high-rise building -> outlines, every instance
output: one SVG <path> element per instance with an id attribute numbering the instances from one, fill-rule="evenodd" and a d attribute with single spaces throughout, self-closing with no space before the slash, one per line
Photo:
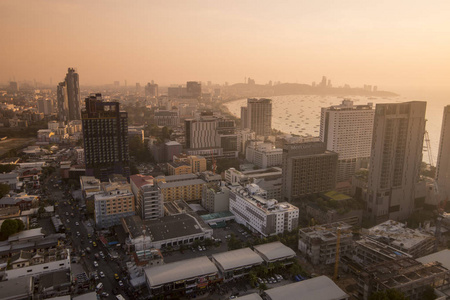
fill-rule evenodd
<path id="1" fill-rule="evenodd" d="M 145 87 L 145 96 L 150 97 L 158 97 L 158 84 L 151 83 L 147 83 L 147 85 Z"/>
<path id="2" fill-rule="evenodd" d="M 128 118 L 126 112 L 120 111 L 118 102 L 107 102 L 103 101 L 101 94 L 91 94 L 85 101 L 85 108 L 82 112 L 82 119 L 83 135 L 85 151 L 86 176 L 94 176 L 103 181 L 107 181 L 109 174 L 121 174 L 128 178 L 129 174 L 128 131 Z"/>
<path id="3" fill-rule="evenodd" d="M 241 129 L 249 128 L 257 134 L 255 135 L 266 136 L 270 136 L 272 131 L 272 99 L 247 99 L 247 108 L 245 109 L 241 108 L 241 116 L 242 122 Z"/>
<path id="4" fill-rule="evenodd" d="M 425 120 L 426 102 L 415 101 L 402 103 L 382 104 L 376 104 L 372 141 L 372 146 L 369 172 L 368 177 L 367 204 L 367 214 L 372 222 L 379 223 L 389 220 L 402 220 L 408 218 L 415 208 L 415 201 L 420 202 L 415 193 L 416 187 L 419 181 L 419 175 L 422 159 L 423 141 L 425 129 Z"/>
<path id="5" fill-rule="evenodd" d="M 186 148 L 191 149 L 202 149 L 223 148 L 224 152 L 237 152 L 237 138 L 235 124 L 234 120 L 213 116 L 203 115 L 198 118 L 185 120 L 186 129 L 185 136 Z"/>
<path id="6" fill-rule="evenodd" d="M 242 108 L 241 106 L 241 128 L 242 130 L 246 129 L 250 129 L 248 122 L 247 115 L 248 117 L 248 111 L 247 107 L 243 106 Z"/>
<path id="7" fill-rule="evenodd" d="M 189 97 L 196 98 L 200 98 L 202 94 L 201 84 L 200 82 L 192 81 L 188 81 L 186 85 L 186 90 L 188 98 Z"/>
<path id="8" fill-rule="evenodd" d="M 151 176 L 147 176 L 138 174 L 130 176 L 130 182 L 133 193 L 135 197 L 136 210 L 136 214 L 142 218 L 142 220 L 156 219 L 160 218 L 164 216 L 163 197 L 159 188 L 154 182 L 154 178 Z"/>
<path id="9" fill-rule="evenodd" d="M 44 115 L 48 115 L 52 114 L 53 110 L 53 104 L 51 100 L 49 99 L 44 99 L 42 98 L 37 100 L 37 104 L 38 110 L 39 113 L 43 113 Z"/>
<path id="10" fill-rule="evenodd" d="M 327 150 L 324 143 L 319 141 L 305 142 L 291 144 L 285 144 L 283 148 L 282 168 L 283 172 L 282 189 L 283 200 L 291 202 L 293 200 L 302 198 L 302 197 L 317 193 L 334 190 L 336 183 L 336 178 L 338 154 Z"/>
<path id="11" fill-rule="evenodd" d="M 9 89 L 7 89 L 11 92 L 15 92 L 19 91 L 19 87 L 17 82 L 15 81 L 10 81 L 9 84 Z"/>
<path id="12" fill-rule="evenodd" d="M 444 200 L 444 197 L 450 197 L 450 105 L 447 105 L 444 109 L 443 119 L 442 123 L 439 150 L 436 168 L 436 180 L 438 184 L 439 188 L 440 195 L 440 199 Z"/>
<path id="13" fill-rule="evenodd" d="M 80 105 L 81 101 L 79 85 L 79 76 L 73 68 L 69 68 L 65 78 L 64 82 L 60 82 L 57 87 L 57 91 L 58 115 L 60 120 L 63 121 L 80 120 Z"/>
<path id="14" fill-rule="evenodd" d="M 325 143 L 327 150 L 335 152 L 339 154 L 337 177 L 337 182 L 349 181 L 357 170 L 362 167 L 367 167 L 370 156 L 372 141 L 372 137 L 374 114 L 374 110 L 371 103 L 367 105 L 353 105 L 353 101 L 347 100 L 343 100 L 342 104 L 321 109 L 320 140 Z"/>

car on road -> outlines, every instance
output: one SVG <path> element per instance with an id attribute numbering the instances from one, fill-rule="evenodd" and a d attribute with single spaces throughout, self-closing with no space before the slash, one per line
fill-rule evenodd
<path id="1" fill-rule="evenodd" d="M 93 262 L 94 266 L 94 267 L 98 267 L 99 266 L 97 261 L 95 261 Z"/>
<path id="2" fill-rule="evenodd" d="M 114 275 L 114 278 L 117 280 L 119 280 L 119 276 L 116 272 Z"/>
<path id="3" fill-rule="evenodd" d="M 93 242 L 92 243 L 93 247 L 96 247 L 97 245 L 95 241 Z"/>
<path id="4" fill-rule="evenodd" d="M 79 226 L 79 222 L 76 222 L 75 225 L 78 226 Z"/>
<path id="5" fill-rule="evenodd" d="M 80 232 L 78 230 L 76 234 L 78 235 L 76 236 L 80 236 Z"/>
<path id="6" fill-rule="evenodd" d="M 102 292 L 101 295 L 101 297 L 106 297 L 104 298 L 109 297 L 109 294 L 105 292 Z"/>
<path id="7" fill-rule="evenodd" d="M 69 213 L 68 212 L 64 213 L 67 215 L 65 216 L 69 216 Z"/>
<path id="8" fill-rule="evenodd" d="M 101 270 L 99 274 L 101 278 L 104 278 L 105 276 L 104 272 L 102 271 Z"/>
<path id="9" fill-rule="evenodd" d="M 70 220 L 68 219 L 65 221 L 68 223 L 70 223 Z"/>
<path id="10" fill-rule="evenodd" d="M 124 285 L 122 281 L 120 279 L 119 282 L 118 282 L 120 287 L 123 287 Z"/>

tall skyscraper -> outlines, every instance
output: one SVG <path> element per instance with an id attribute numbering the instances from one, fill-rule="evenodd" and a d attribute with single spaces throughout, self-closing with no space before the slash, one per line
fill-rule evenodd
<path id="1" fill-rule="evenodd" d="M 450 105 L 447 105 L 444 109 L 443 119 L 442 123 L 439 150 L 437 162 L 436 176 L 436 180 L 439 187 L 440 199 L 444 201 L 445 197 L 450 197 Z"/>
<path id="2" fill-rule="evenodd" d="M 37 100 L 37 104 L 38 110 L 39 113 L 43 113 L 45 115 L 49 115 L 53 113 L 53 105 L 51 100 L 49 99 L 44 99 L 42 98 Z"/>
<path id="3" fill-rule="evenodd" d="M 158 97 L 158 84 L 151 83 L 147 83 L 147 85 L 145 87 L 145 96 L 150 97 Z"/>
<path id="4" fill-rule="evenodd" d="M 267 99 L 262 98 L 260 99 L 247 99 L 247 109 L 241 108 L 241 122 L 243 123 L 241 126 L 242 129 L 249 128 L 257 134 L 255 135 L 266 136 L 270 136 L 272 132 L 272 99 Z"/>
<path id="5" fill-rule="evenodd" d="M 325 143 L 327 150 L 335 152 L 339 154 L 337 177 L 337 182 L 349 181 L 357 170 L 362 167 L 367 167 L 370 157 L 372 142 L 372 137 L 374 114 L 374 110 L 371 103 L 367 105 L 353 105 L 353 101 L 347 100 L 343 100 L 342 104 L 321 109 L 320 140 Z"/>
<path id="6" fill-rule="evenodd" d="M 324 143 L 319 141 L 309 141 L 289 144 L 285 144 L 283 148 L 282 167 L 283 172 L 282 187 L 282 193 L 283 201 L 290 201 L 309 195 L 322 192 L 330 191 L 334 189 L 336 184 L 336 175 L 338 155 L 337 153 L 326 150 Z"/>
<path id="7" fill-rule="evenodd" d="M 248 111 L 247 107 L 243 107 L 245 106 L 241 107 L 241 128 L 242 130 L 247 129 L 249 129 L 248 120 L 247 121 Z"/>
<path id="8" fill-rule="evenodd" d="M 193 81 L 189 81 L 188 83 L 187 81 L 186 88 L 187 96 L 190 97 L 196 98 L 200 98 L 201 96 L 202 89 L 201 88 L 201 83 L 199 82 Z"/>
<path id="9" fill-rule="evenodd" d="M 101 94 L 91 94 L 85 101 L 85 107 L 82 112 L 82 123 L 85 154 L 86 172 L 86 176 L 94 176 L 102 181 L 107 181 L 110 174 L 121 174 L 128 178 L 129 174 L 129 160 L 127 112 L 120 111 L 118 102 L 107 102 L 103 101 Z"/>
<path id="10" fill-rule="evenodd" d="M 422 159 L 423 141 L 425 129 L 425 120 L 426 102 L 415 101 L 411 102 L 376 105 L 373 131 L 371 156 L 368 180 L 367 203 L 367 214 L 373 222 L 380 223 L 390 219 L 401 220 L 408 218 L 415 208 L 415 201 L 419 200 L 415 194 L 415 189 L 419 181 L 419 175 Z"/>
<path id="11" fill-rule="evenodd" d="M 60 82 L 57 87 L 57 95 L 58 109 L 59 119 L 62 121 L 80 120 L 80 111 L 81 101 L 79 85 L 79 76 L 73 68 L 69 68 L 65 78 L 64 82 Z"/>

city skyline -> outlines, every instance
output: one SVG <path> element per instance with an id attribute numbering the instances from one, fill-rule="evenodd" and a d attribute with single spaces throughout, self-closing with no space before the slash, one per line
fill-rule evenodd
<path id="1" fill-rule="evenodd" d="M 244 77 L 250 77 L 263 84 L 272 81 L 310 83 L 325 75 L 333 79 L 336 86 L 347 84 L 354 86 L 373 84 L 386 90 L 396 87 L 444 87 L 450 74 L 450 64 L 446 54 L 450 52 L 450 22 L 445 13 L 449 3 L 441 1 L 432 6 L 423 1 L 405 4 L 399 1 L 367 4 L 354 1 L 332 4 L 301 2 L 289 2 L 275 6 L 266 1 L 256 6 L 251 2 L 215 3 L 200 1 L 192 3 L 154 3 L 139 1 L 132 4 L 117 2 L 61 2 L 3 1 L 0 6 L 4 14 L 0 22 L 6 36 L 7 47 L 2 50 L 0 82 L 6 82 L 11 79 L 38 81 L 55 84 L 61 71 L 72 65 L 85 76 L 81 78 L 81 85 L 106 84 L 118 80 L 123 84 L 125 80 L 131 85 L 154 80 L 162 85 L 192 80 L 222 83 L 244 82 Z M 172 22 L 163 22 L 169 15 Z"/>

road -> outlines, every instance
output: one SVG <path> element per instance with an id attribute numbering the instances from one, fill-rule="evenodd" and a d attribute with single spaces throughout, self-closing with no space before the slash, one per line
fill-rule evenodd
<path id="1" fill-rule="evenodd" d="M 78 206 L 77 200 L 73 200 L 68 190 L 59 183 L 59 169 L 44 182 L 46 194 L 49 200 L 53 200 L 58 204 L 57 213 L 64 224 L 66 228 L 66 234 L 72 249 L 72 253 L 77 256 L 81 256 L 82 251 L 85 251 L 85 256 L 81 258 L 80 262 L 84 267 L 87 275 L 93 278 L 95 272 L 99 278 L 95 283 L 96 286 L 99 282 L 103 283 L 103 292 L 109 293 L 109 297 L 103 297 L 103 299 L 115 299 L 113 293 L 113 289 L 117 289 L 127 300 L 128 298 L 119 286 L 118 280 L 114 279 L 114 274 L 118 274 L 122 279 L 122 275 L 120 262 L 112 261 L 108 255 L 108 250 L 97 238 L 92 227 L 87 226 L 88 222 Z M 96 260 L 95 255 L 101 252 L 105 255 L 104 259 L 100 257 Z M 105 278 L 100 278 L 101 271 L 105 274 Z M 87 253 L 86 248 L 90 248 L 92 253 Z M 94 267 L 94 261 L 97 261 L 98 267 Z M 127 281 L 123 280 L 126 289 Z M 94 248 L 93 242 L 97 243 Z"/>

